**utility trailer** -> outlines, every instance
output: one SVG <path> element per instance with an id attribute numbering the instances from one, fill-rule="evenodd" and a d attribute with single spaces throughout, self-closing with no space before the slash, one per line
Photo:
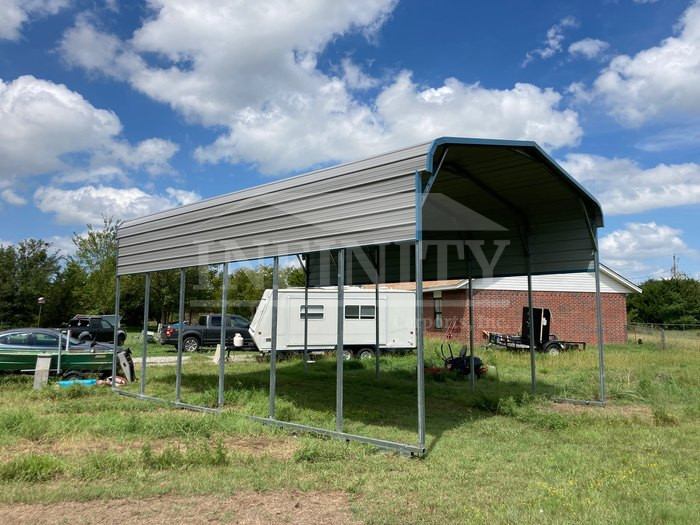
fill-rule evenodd
<path id="1" fill-rule="evenodd" d="M 277 352 L 304 351 L 305 325 L 308 321 L 308 352 L 335 350 L 337 343 L 337 323 L 338 309 L 337 288 L 333 287 L 309 288 L 308 295 L 308 305 L 305 305 L 304 288 L 280 289 L 278 293 L 278 313 Z M 416 306 L 415 291 L 379 289 L 379 352 L 413 350 L 416 346 L 415 310 Z M 375 349 L 377 312 L 375 306 L 375 289 L 346 287 L 344 291 L 344 327 L 343 336 L 344 358 L 349 359 L 354 356 L 363 359 L 373 358 Z M 264 354 L 269 353 L 271 349 L 272 305 L 272 290 L 268 289 L 264 293 L 250 324 L 250 333 L 260 352 Z"/>
<path id="2" fill-rule="evenodd" d="M 562 350 L 585 350 L 587 343 L 580 341 L 567 341 L 559 340 L 556 335 L 550 333 L 551 323 L 551 311 L 546 308 L 533 308 L 534 344 L 536 350 L 554 355 L 558 355 Z M 484 331 L 484 335 L 489 344 L 493 344 L 511 350 L 530 350 L 529 309 L 526 305 L 523 309 L 521 329 L 521 335 L 511 335 Z"/>

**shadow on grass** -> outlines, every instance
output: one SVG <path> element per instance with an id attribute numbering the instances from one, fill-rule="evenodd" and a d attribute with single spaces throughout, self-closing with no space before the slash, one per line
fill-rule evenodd
<path id="1" fill-rule="evenodd" d="M 344 421 L 351 432 L 383 439 L 412 443 L 417 441 L 417 393 L 415 361 L 408 358 L 382 358 L 382 371 L 379 378 L 375 378 L 374 363 L 347 362 L 344 371 Z M 425 386 L 427 446 L 431 451 L 444 433 L 467 422 L 502 414 L 512 415 L 499 409 L 504 401 L 508 404 L 528 398 L 531 391 L 529 381 L 501 381 L 496 376 L 479 379 L 473 392 L 468 378 L 450 373 L 436 375 L 426 374 Z M 277 367 L 276 419 L 334 430 L 336 400 L 336 362 L 330 359 L 323 359 L 316 362 L 304 373 L 302 361 L 296 359 L 279 363 Z M 268 417 L 269 364 L 261 365 L 230 363 L 227 367 L 225 382 L 225 403 L 248 415 Z M 213 367 L 208 370 L 184 370 L 182 377 L 183 402 L 216 407 L 218 388 L 218 373 Z M 148 386 L 159 391 L 171 388 L 175 381 L 175 371 L 168 368 L 149 378 Z M 539 396 L 550 397 L 559 394 L 559 388 L 540 380 L 537 385 Z"/>

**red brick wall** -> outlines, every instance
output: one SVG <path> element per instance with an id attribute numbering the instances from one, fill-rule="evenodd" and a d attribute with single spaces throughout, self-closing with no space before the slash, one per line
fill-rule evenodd
<path id="1" fill-rule="evenodd" d="M 585 341 L 588 345 L 597 343 L 596 303 L 594 293 L 574 292 L 533 292 L 533 306 L 551 309 L 552 318 L 551 333 L 557 335 L 560 340 Z M 475 337 L 477 341 L 482 341 L 482 331 L 487 331 L 514 334 L 519 333 L 521 327 L 522 307 L 528 304 L 527 291 L 474 290 Z M 436 337 L 444 337 L 451 321 L 458 321 L 455 336 L 466 341 L 469 327 L 466 290 L 442 291 L 442 306 L 444 325 L 442 329 L 435 329 L 434 324 L 435 317 L 432 292 L 426 292 L 424 306 L 426 329 L 426 335 Z M 626 299 L 624 294 L 601 293 L 603 321 L 603 339 L 605 343 L 626 342 Z"/>

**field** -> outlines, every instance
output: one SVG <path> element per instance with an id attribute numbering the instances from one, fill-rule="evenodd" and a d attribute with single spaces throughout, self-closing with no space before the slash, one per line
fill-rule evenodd
<path id="1" fill-rule="evenodd" d="M 477 352 L 492 369 L 472 393 L 469 381 L 449 375 L 426 378 L 428 453 L 424 459 L 410 459 L 365 446 L 260 426 L 244 415 L 267 416 L 269 364 L 253 360 L 227 363 L 226 412 L 221 415 L 194 413 L 114 395 L 104 388 L 82 388 L 31 390 L 31 377 L 0 376 L 0 515 L 6 523 L 92 523 L 106 520 L 139 523 L 442 523 L 696 523 L 700 509 L 700 336 L 694 332 L 675 339 L 663 353 L 656 341 L 605 347 L 609 406 L 602 408 L 553 404 L 551 396 L 594 399 L 597 395 L 597 356 L 594 349 L 555 356 L 537 355 L 538 394 L 530 394 L 529 355 L 481 349 Z M 346 431 L 410 443 L 416 443 L 415 356 L 382 358 L 381 379 L 374 378 L 374 362 L 346 364 Z M 335 363 L 330 359 L 319 360 L 305 374 L 298 359 L 279 362 L 277 418 L 334 429 Z M 206 355 L 195 355 L 184 365 L 183 402 L 215 405 L 217 368 Z M 175 376 L 171 365 L 148 368 L 147 394 L 173 399 Z M 439 342 L 428 342 L 425 358 L 437 366 Z M 152 344 L 150 355 L 176 355 Z"/>

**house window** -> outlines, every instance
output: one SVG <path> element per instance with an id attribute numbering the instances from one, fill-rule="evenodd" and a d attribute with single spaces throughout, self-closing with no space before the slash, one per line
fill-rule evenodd
<path id="1" fill-rule="evenodd" d="M 443 327 L 442 297 L 441 291 L 434 291 L 433 294 L 434 305 L 435 325 L 435 329 L 442 329 Z"/>
<path id="2" fill-rule="evenodd" d="M 309 320 L 316 319 L 324 319 L 324 305 L 300 305 L 300 319 L 308 318 Z"/>
<path id="3" fill-rule="evenodd" d="M 375 319 L 375 305 L 345 305 L 345 319 Z"/>

